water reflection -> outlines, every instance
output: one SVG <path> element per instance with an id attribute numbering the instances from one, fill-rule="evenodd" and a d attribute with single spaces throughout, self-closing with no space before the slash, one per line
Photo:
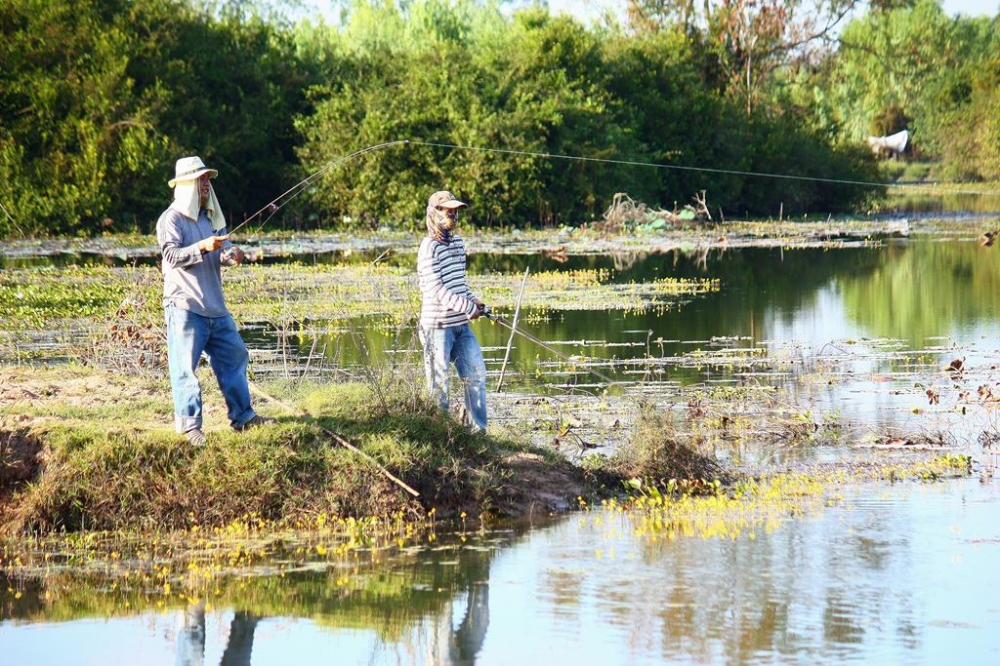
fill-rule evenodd
<path id="1" fill-rule="evenodd" d="M 203 666 L 205 645 L 205 613 L 204 604 L 199 603 L 182 610 L 180 616 L 180 628 L 178 632 L 177 649 L 177 666 Z"/>
<path id="2" fill-rule="evenodd" d="M 993 363 L 995 353 L 983 343 L 1000 334 L 1000 263 L 975 242 L 924 240 L 888 243 L 881 247 L 784 251 L 779 248 L 714 252 L 705 262 L 689 253 L 643 256 L 614 271 L 612 257 L 570 257 L 560 268 L 608 270 L 614 282 L 636 283 L 665 278 L 718 278 L 721 290 L 694 297 L 674 307 L 637 312 L 618 310 L 551 310 L 532 307 L 530 281 L 520 326 L 563 356 L 577 357 L 577 363 L 568 363 L 541 346 L 515 336 L 505 380 L 513 388 L 545 392 L 547 386 L 562 391 L 580 384 L 592 386 L 598 379 L 586 370 L 588 366 L 627 385 L 663 383 L 665 388 L 708 381 L 752 379 L 792 389 L 802 372 L 815 371 L 820 364 L 844 381 L 864 374 L 889 376 L 927 370 L 950 361 L 948 348 L 965 347 L 966 362 Z M 319 348 L 329 364 L 360 365 L 390 357 L 401 362 L 416 349 L 410 328 L 368 317 L 329 330 L 327 322 L 313 322 L 294 339 L 275 340 L 267 329 L 254 339 L 257 346 L 290 346 L 302 357 Z M 498 376 L 510 335 L 507 328 L 482 320 L 475 325 L 492 378 Z M 472 256 L 470 272 L 486 277 L 494 271 L 517 272 L 530 265 L 536 270 L 551 268 L 544 257 Z"/>
<path id="3" fill-rule="evenodd" d="M 549 308 L 533 301 L 530 278 L 519 327 L 544 342 L 543 346 L 515 335 L 504 377 L 506 391 L 558 397 L 565 394 L 601 395 L 670 401 L 682 390 L 711 386 L 762 386 L 780 389 L 795 404 L 829 413 L 843 411 L 868 424 L 889 425 L 906 418 L 925 389 L 932 393 L 953 378 L 939 370 L 958 359 L 969 369 L 962 391 L 974 396 L 979 386 L 994 386 L 993 367 L 1000 367 L 1000 352 L 994 342 L 1000 332 L 1000 249 L 980 247 L 973 239 L 947 240 L 930 236 L 888 241 L 883 245 L 789 250 L 766 248 L 600 256 L 472 255 L 470 273 L 486 287 L 495 273 L 520 274 L 525 270 L 599 270 L 621 285 L 668 278 L 713 278 L 721 289 L 645 310 Z M 372 367 L 420 367 L 419 346 L 413 335 L 415 319 L 400 320 L 397 315 L 373 314 L 355 319 L 242 322 L 257 373 L 290 375 L 301 371 L 367 378 Z M 67 323 L 64 331 L 20 329 L 1 339 L 16 357 L 63 359 L 94 331 Z M 490 386 L 495 386 L 511 335 L 505 327 L 481 320 L 474 324 L 486 357 Z M 351 252 L 350 260 L 379 258 L 379 248 Z M 413 261 L 412 254 L 389 257 L 402 265 Z M 397 282 L 393 287 L 403 294 L 413 283 Z M 942 415 L 941 429 L 950 429 L 952 416 Z M 602 375 L 616 380 L 608 388 Z M 498 310 L 509 322 L 512 312 Z"/>
<path id="4" fill-rule="evenodd" d="M 974 446 L 978 434 L 993 427 L 991 410 L 968 411 L 928 404 L 928 396 L 960 384 L 959 394 L 974 396 L 980 386 L 994 386 L 1000 379 L 1000 350 L 994 342 L 1000 334 L 1000 264 L 993 249 L 979 246 L 975 241 L 914 238 L 873 247 L 786 250 L 769 248 L 717 251 L 703 257 L 695 253 L 635 256 L 627 263 L 605 256 L 570 257 L 559 265 L 562 269 L 608 271 L 612 280 L 624 283 L 666 278 L 718 278 L 721 290 L 698 296 L 670 308 L 637 312 L 618 310 L 548 310 L 531 307 L 531 285 L 527 288 L 520 326 L 560 354 L 515 336 L 503 382 L 506 391 L 554 396 L 602 394 L 665 401 L 675 400 L 681 389 L 719 386 L 776 388 L 800 412 L 834 415 L 855 438 L 897 428 Z M 323 359 L 311 366 L 361 367 L 372 361 L 420 365 L 410 327 L 370 317 L 339 324 L 336 331 L 322 331 L 318 321 L 290 341 L 294 356 L 324 349 Z M 474 324 L 486 358 L 490 385 L 495 387 L 510 335 L 506 328 L 483 320 Z M 553 268 L 552 260 L 537 256 L 473 256 L 471 272 L 485 277 L 497 270 L 512 273 Z M 959 374 L 941 371 L 957 359 L 968 369 Z M 264 330 L 254 344 L 264 348 L 275 344 Z M 616 379 L 609 388 L 596 373 Z M 916 409 L 928 413 L 918 423 Z"/>
<path id="5" fill-rule="evenodd" d="M 767 526 L 748 527 L 738 536 L 717 539 L 638 530 L 629 515 L 593 513 L 573 516 L 527 534 L 470 538 L 399 555 L 354 573 L 350 584 L 333 585 L 320 574 L 250 577 L 228 587 L 232 594 L 209 607 L 196 604 L 158 612 L 155 604 L 110 612 L 102 603 L 112 593 L 107 581 L 78 578 L 52 586 L 15 586 L 24 595 L 38 595 L 30 620 L 20 619 L 6 591 L 0 641 L 5 660 L 22 665 L 66 663 L 214 664 L 219 663 L 288 664 L 330 659 L 347 664 L 457 664 L 572 663 L 580 666 L 641 663 L 736 664 L 800 662 L 806 654 L 810 663 L 949 663 L 958 644 L 965 664 L 996 663 L 1000 653 L 1000 603 L 982 587 L 1000 552 L 1000 530 L 994 516 L 1000 505 L 1000 484 L 983 484 L 974 479 L 937 484 L 845 488 L 843 499 Z M 72 619 L 66 616 L 65 603 L 73 603 Z"/>
<path id="6" fill-rule="evenodd" d="M 932 184 L 925 187 L 931 192 L 921 193 L 919 187 L 909 190 L 905 188 L 895 191 L 888 199 L 885 206 L 886 211 L 892 211 L 898 213 L 936 214 L 961 212 L 961 214 L 997 214 L 1000 210 L 1000 193 L 974 184 L 965 186 L 965 191 L 951 192 L 940 189 L 936 190 Z"/>
<path id="7" fill-rule="evenodd" d="M 180 628 L 178 632 L 178 641 L 176 666 L 204 666 L 206 637 L 205 605 L 202 601 L 191 605 L 180 613 Z M 238 611 L 233 614 L 219 666 L 250 666 L 253 646 L 254 632 L 260 618 L 244 611 Z"/>

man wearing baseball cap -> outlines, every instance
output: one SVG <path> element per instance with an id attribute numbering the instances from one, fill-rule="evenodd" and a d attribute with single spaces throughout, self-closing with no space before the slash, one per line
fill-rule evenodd
<path id="1" fill-rule="evenodd" d="M 206 353 L 226 402 L 231 428 L 241 430 L 275 421 L 256 414 L 252 407 L 247 374 L 249 354 L 226 305 L 222 290 L 221 267 L 239 265 L 244 259 L 243 251 L 231 243 L 226 232 L 226 222 L 211 182 L 219 172 L 205 166 L 199 156 L 184 157 L 176 162 L 175 177 L 167 183 L 174 189 L 174 200 L 158 221 L 156 227 L 157 242 L 162 254 L 162 269 L 164 281 L 163 302 L 167 329 L 168 361 L 173 397 L 176 429 L 194 446 L 207 444 L 203 431 L 202 396 L 196 369 L 202 353 Z"/>
<path id="2" fill-rule="evenodd" d="M 439 191 L 430 196 L 426 210 L 427 233 L 418 250 L 417 267 L 422 299 L 419 333 L 424 352 L 425 375 L 429 390 L 444 412 L 448 411 L 450 366 L 453 362 L 464 383 L 466 420 L 473 432 L 485 431 L 487 424 L 486 391 L 486 368 L 479 343 L 469 324 L 483 314 L 485 305 L 473 295 L 467 280 L 465 244 L 455 230 L 458 210 L 468 206 L 448 191 Z"/>

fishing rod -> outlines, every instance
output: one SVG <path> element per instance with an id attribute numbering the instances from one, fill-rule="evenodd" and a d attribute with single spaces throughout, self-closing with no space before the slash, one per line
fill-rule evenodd
<path id="1" fill-rule="evenodd" d="M 420 493 L 395 476 L 368 454 L 358 448 L 345 438 L 337 433 L 322 426 L 318 426 L 322 431 L 343 447 L 362 458 L 375 467 L 378 471 L 397 485 L 415 497 L 419 497 Z M 298 410 L 268 394 L 253 382 L 249 382 L 250 388 L 266 400 L 278 405 L 290 414 L 310 418 L 310 414 L 304 409 Z"/>
<path id="2" fill-rule="evenodd" d="M 25 235 L 23 231 L 20 227 L 15 219 L 3 204 L 4 203 L 0 202 L 0 208 L 9 220 L 13 228 L 23 235 Z"/>
<path id="3" fill-rule="evenodd" d="M 505 321 L 494 314 L 488 306 L 484 306 L 481 310 L 481 315 L 493 322 L 505 327 L 513 333 L 517 334 L 539 346 L 563 360 L 569 363 L 575 363 L 574 359 L 560 352 L 536 337 Z M 602 373 L 590 367 L 583 366 L 583 369 L 602 379 L 610 384 L 615 384 L 617 381 Z"/>
<path id="4" fill-rule="evenodd" d="M 7 217 L 11 222 L 11 223 L 16 224 L 16 222 L 13 217 L 9 212 L 6 207 L 5 208 L 1 201 L 0 204 L 0 208 Z"/>
<path id="5" fill-rule="evenodd" d="M 345 156 L 331 161 L 302 180 L 297 183 L 232 229 L 228 234 L 232 235 L 251 221 L 269 212 L 267 217 L 260 222 L 261 228 L 282 208 L 307 189 L 318 178 L 333 169 L 360 156 L 395 146 L 407 144 L 411 142 L 405 139 L 376 144 L 360 149 Z M 285 201 L 281 202 L 285 197 L 289 197 Z"/>

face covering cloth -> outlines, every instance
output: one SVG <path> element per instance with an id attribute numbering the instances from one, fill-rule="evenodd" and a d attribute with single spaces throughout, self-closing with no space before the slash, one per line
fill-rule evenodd
<path id="1" fill-rule="evenodd" d="M 457 214 L 457 209 L 438 210 L 436 207 L 428 206 L 427 209 L 426 221 L 428 232 L 431 236 L 440 242 L 448 244 L 451 240 Z"/>
<path id="2" fill-rule="evenodd" d="M 174 189 L 174 200 L 169 207 L 192 219 L 197 219 L 201 209 L 198 180 L 178 182 Z M 204 207 L 215 231 L 223 229 L 226 225 L 226 221 L 211 183 L 209 183 L 208 199 Z"/>

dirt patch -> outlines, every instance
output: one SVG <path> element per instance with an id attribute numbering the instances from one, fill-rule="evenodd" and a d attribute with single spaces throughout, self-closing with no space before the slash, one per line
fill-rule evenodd
<path id="1" fill-rule="evenodd" d="M 40 467 L 40 456 L 42 449 L 42 443 L 25 430 L 11 431 L 0 429 L 0 502 L 8 498 L 21 486 L 37 477 Z"/>
<path id="2" fill-rule="evenodd" d="M 85 408 L 124 403 L 133 400 L 156 395 L 157 391 L 132 379 L 120 375 L 97 372 L 90 370 L 66 367 L 53 371 L 40 371 L 36 369 L 8 368 L 0 369 L 0 404 L 9 405 L 8 413 L 16 407 L 19 412 L 31 411 L 43 412 L 45 403 L 50 402 L 68 406 Z M 4 413 L 0 411 L 0 418 L 5 417 Z"/>
<path id="3" fill-rule="evenodd" d="M 37 480 L 42 472 L 43 465 L 41 461 L 43 446 L 39 440 L 21 433 L 11 432 L 0 429 L 0 534 L 6 533 L 8 527 L 13 523 L 12 518 L 16 512 L 15 495 L 27 484 Z"/>
<path id="4" fill-rule="evenodd" d="M 549 462 L 540 455 L 526 452 L 519 452 L 506 458 L 505 462 L 513 473 L 513 482 L 519 491 L 509 510 L 511 514 L 527 517 L 543 514 L 564 512 L 575 506 L 579 497 L 585 493 L 585 486 L 580 469 L 567 461 Z"/>

